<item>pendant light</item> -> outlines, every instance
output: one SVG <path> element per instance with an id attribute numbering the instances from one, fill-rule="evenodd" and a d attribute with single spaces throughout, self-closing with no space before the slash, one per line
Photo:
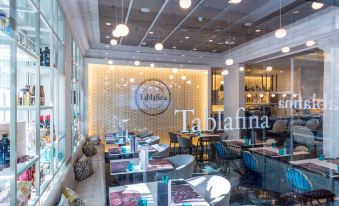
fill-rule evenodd
<path id="1" fill-rule="evenodd" d="M 286 46 L 287 47 L 284 47 L 281 49 L 282 53 L 286 53 L 290 52 L 290 48 Z"/>
<path id="2" fill-rule="evenodd" d="M 124 37 L 128 35 L 129 33 L 129 29 L 127 25 L 123 23 L 123 0 L 122 1 L 122 18 L 121 16 L 122 23 L 117 25 L 115 29 L 116 30 L 117 30 L 118 35 L 122 37 Z"/>
<path id="3" fill-rule="evenodd" d="M 191 0 L 180 0 L 179 3 L 180 7 L 184 9 L 186 9 L 190 8 L 192 3 Z"/>
<path id="4" fill-rule="evenodd" d="M 275 31 L 275 37 L 281 39 L 279 38 L 284 38 L 287 34 L 287 33 L 286 29 L 282 28 L 282 19 L 281 8 L 282 10 L 281 0 L 280 1 L 280 25 L 279 29 Z"/>
<path id="5" fill-rule="evenodd" d="M 163 44 L 159 42 L 155 44 L 155 50 L 160 51 L 163 49 Z"/>
<path id="6" fill-rule="evenodd" d="M 228 59 L 226 59 L 226 63 L 225 61 L 226 65 L 230 66 L 233 65 L 234 62 L 232 58 L 231 57 L 230 52 L 231 54 L 230 48 L 231 50 L 230 46 L 231 38 L 230 39 L 231 36 L 229 31 L 229 37 L 228 46 L 229 46 L 228 50 L 229 48 L 228 53 L 229 51 Z"/>
<path id="7" fill-rule="evenodd" d="M 116 29 L 116 27 L 112 32 L 113 37 L 118 38 L 120 37 L 120 35 Z M 115 24 L 117 27 L 117 7 L 115 7 Z"/>
<path id="8" fill-rule="evenodd" d="M 110 43 L 112 43 L 110 44 L 114 46 L 117 45 L 117 43 L 118 43 L 116 39 L 111 39 Z"/>

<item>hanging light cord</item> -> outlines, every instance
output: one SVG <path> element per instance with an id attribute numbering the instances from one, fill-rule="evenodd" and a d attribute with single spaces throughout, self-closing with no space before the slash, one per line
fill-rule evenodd
<path id="1" fill-rule="evenodd" d="M 280 29 L 282 26 L 282 5 L 281 0 L 280 1 Z"/>
<path id="2" fill-rule="evenodd" d="M 121 0 L 122 4 L 122 11 L 121 16 L 122 24 L 124 24 L 123 19 L 123 8 L 124 4 L 123 6 L 123 0 Z"/>
<path id="3" fill-rule="evenodd" d="M 230 53 L 230 45 L 231 39 L 230 30 L 229 33 L 229 38 L 228 42 L 229 48 L 229 60 L 231 56 L 230 55 L 231 51 Z"/>

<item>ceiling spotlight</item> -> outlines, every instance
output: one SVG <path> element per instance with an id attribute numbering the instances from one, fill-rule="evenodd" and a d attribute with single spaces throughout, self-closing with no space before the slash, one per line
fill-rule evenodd
<path id="1" fill-rule="evenodd" d="M 129 80 L 130 82 L 134 82 L 135 81 L 134 78 L 130 78 Z"/>
<path id="2" fill-rule="evenodd" d="M 252 95 L 251 94 L 247 94 L 247 96 L 249 99 Z"/>
<path id="3" fill-rule="evenodd" d="M 152 31 L 149 32 L 150 36 L 151 35 L 155 33 Z"/>
<path id="4" fill-rule="evenodd" d="M 244 71 L 244 67 L 242 65 L 240 68 L 239 66 L 239 71 L 242 71 L 240 72 Z"/>
<path id="5" fill-rule="evenodd" d="M 163 49 L 163 44 L 161 43 L 157 43 L 155 44 L 155 48 L 158 52 L 159 51 Z"/>
<path id="6" fill-rule="evenodd" d="M 276 96 L 273 92 L 273 94 L 271 94 L 271 97 L 275 97 Z"/>
<path id="7" fill-rule="evenodd" d="M 241 2 L 241 0 L 230 0 L 229 3 L 233 4 L 237 4 Z"/>
<path id="8" fill-rule="evenodd" d="M 279 29 L 275 31 L 275 37 L 279 39 L 284 38 L 287 34 L 287 33 L 286 29 L 282 28 L 279 28 Z"/>
<path id="9" fill-rule="evenodd" d="M 324 5 L 323 3 L 315 2 L 312 3 L 312 8 L 315 10 L 321 9 Z"/>
<path id="10" fill-rule="evenodd" d="M 172 79 L 175 77 L 172 75 L 170 75 L 169 78 Z"/>
<path id="11" fill-rule="evenodd" d="M 112 35 L 117 38 L 121 37 L 120 36 L 120 35 L 116 29 L 115 28 L 112 32 Z"/>
<path id="12" fill-rule="evenodd" d="M 226 69 L 222 71 L 222 75 L 224 76 L 229 74 L 229 71 Z"/>
<path id="13" fill-rule="evenodd" d="M 284 99 L 287 95 L 288 94 L 282 94 L 282 96 Z"/>
<path id="14" fill-rule="evenodd" d="M 191 84 L 192 82 L 193 81 L 189 80 L 188 79 L 187 84 Z"/>
<path id="15" fill-rule="evenodd" d="M 183 37 L 186 39 L 190 39 L 190 37 L 188 36 Z"/>
<path id="16" fill-rule="evenodd" d="M 213 42 L 213 39 L 209 39 L 211 40 L 208 40 L 208 42 Z"/>
<path id="17" fill-rule="evenodd" d="M 181 8 L 185 9 L 190 8 L 191 4 L 192 4 L 191 0 L 180 0 L 179 4 Z"/>
<path id="18" fill-rule="evenodd" d="M 151 63 L 150 66 L 151 67 L 153 68 L 155 66 L 154 63 Z"/>
<path id="19" fill-rule="evenodd" d="M 193 51 L 197 51 L 196 47 L 195 49 L 194 47 Z"/>
<path id="20" fill-rule="evenodd" d="M 113 60 L 109 60 L 106 62 L 110 65 L 114 64 L 113 63 Z"/>
<path id="21" fill-rule="evenodd" d="M 173 68 L 172 71 L 172 73 L 175 73 L 173 74 L 178 73 L 178 69 L 177 68 Z"/>
<path id="22" fill-rule="evenodd" d="M 148 8 L 142 8 L 139 10 L 143 13 L 149 13 L 150 11 L 150 9 Z"/>
<path id="23" fill-rule="evenodd" d="M 220 81 L 220 84 L 223 85 L 224 85 L 224 81 Z"/>
<path id="24" fill-rule="evenodd" d="M 110 44 L 114 46 L 117 45 L 118 42 L 116 41 L 118 40 L 112 39 L 111 38 Z"/>
<path id="25" fill-rule="evenodd" d="M 264 94 L 261 94 L 259 95 L 261 99 L 262 98 L 264 97 Z"/>
<path id="26" fill-rule="evenodd" d="M 109 22 L 106 22 L 105 24 L 106 26 L 110 26 L 113 25 Z"/>
<path id="27" fill-rule="evenodd" d="M 129 29 L 127 25 L 123 24 L 118 24 L 115 29 L 118 32 L 119 36 L 123 37 L 128 35 L 129 33 Z"/>
<path id="28" fill-rule="evenodd" d="M 306 42 L 306 46 L 309 47 L 311 47 L 315 45 L 317 43 L 315 41 L 311 40 L 310 40 Z"/>
<path id="29" fill-rule="evenodd" d="M 146 45 L 148 43 L 144 42 L 143 41 L 142 45 Z"/>
<path id="30" fill-rule="evenodd" d="M 261 29 L 256 29 L 255 32 L 257 33 L 261 32 Z"/>
<path id="31" fill-rule="evenodd" d="M 134 64 L 135 66 L 139 66 L 140 65 L 140 61 L 135 61 Z"/>
<path id="32" fill-rule="evenodd" d="M 231 66 L 229 65 L 233 65 L 234 62 L 233 59 L 229 58 L 230 59 L 227 59 L 225 63 L 227 64 L 225 65 Z"/>
<path id="33" fill-rule="evenodd" d="M 290 48 L 288 47 L 284 47 L 281 49 L 282 53 L 286 53 L 290 52 Z"/>
<path id="34" fill-rule="evenodd" d="M 272 71 L 273 69 L 273 67 L 271 66 L 267 66 L 266 69 L 268 71 Z"/>
<path id="35" fill-rule="evenodd" d="M 111 37 L 109 36 L 105 36 L 106 39 L 109 39 Z"/>
<path id="36" fill-rule="evenodd" d="M 293 96 L 294 98 L 298 96 L 298 94 L 293 94 Z"/>
<path id="37" fill-rule="evenodd" d="M 186 76 L 181 76 L 180 78 L 185 81 L 187 78 Z"/>

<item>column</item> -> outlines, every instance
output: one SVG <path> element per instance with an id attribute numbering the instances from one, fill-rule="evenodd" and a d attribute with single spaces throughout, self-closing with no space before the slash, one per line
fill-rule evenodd
<path id="1" fill-rule="evenodd" d="M 238 64 L 234 64 L 236 65 L 229 66 L 226 68 L 229 72 L 229 74 L 224 76 L 224 118 L 231 117 L 233 120 L 233 128 L 235 128 L 235 119 L 237 111 L 240 107 L 244 107 L 244 88 L 245 86 L 244 71 L 240 72 L 239 69 L 240 65 Z M 236 139 L 240 138 L 240 130 L 228 130 L 224 132 L 228 135 L 229 139 Z M 245 116 L 244 112 L 240 112 L 239 116 Z"/>
<path id="2" fill-rule="evenodd" d="M 319 41 L 319 46 L 324 52 L 324 98 L 323 96 L 325 102 L 324 106 L 323 119 L 323 147 L 324 155 L 327 157 L 335 158 L 339 157 L 339 148 L 338 150 L 339 142 L 339 36 L 335 35 L 325 40 Z"/>

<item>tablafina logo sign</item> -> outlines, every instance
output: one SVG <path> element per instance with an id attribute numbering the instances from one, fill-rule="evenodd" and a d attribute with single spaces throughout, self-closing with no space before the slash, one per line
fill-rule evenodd
<path id="1" fill-rule="evenodd" d="M 135 101 L 137 106 L 139 110 L 148 115 L 153 116 L 159 115 L 165 112 L 169 107 L 171 103 L 171 93 L 169 89 L 166 84 L 162 81 L 157 79 L 149 79 L 140 83 L 135 92 Z"/>
<path id="2" fill-rule="evenodd" d="M 269 128 L 268 116 L 263 116 L 260 118 L 257 116 L 251 116 L 247 118 L 242 116 L 240 116 L 240 112 L 245 112 L 245 107 L 241 107 L 237 110 L 235 118 L 229 117 L 225 117 L 223 123 L 224 125 L 222 129 L 221 118 L 221 110 L 218 111 L 218 122 L 213 118 L 208 117 L 208 112 L 206 109 L 204 112 L 204 128 L 201 128 L 201 118 L 194 118 L 191 123 L 194 125 L 192 128 L 188 128 L 193 132 L 203 131 L 213 131 L 216 129 L 220 131 L 224 130 L 225 131 L 230 130 L 249 129 L 256 128 L 260 129 Z M 175 110 L 175 114 L 182 113 L 182 132 L 188 132 L 187 123 L 187 115 L 189 114 L 194 115 L 194 109 L 190 110 Z M 211 122 L 211 125 L 208 124 Z"/>

